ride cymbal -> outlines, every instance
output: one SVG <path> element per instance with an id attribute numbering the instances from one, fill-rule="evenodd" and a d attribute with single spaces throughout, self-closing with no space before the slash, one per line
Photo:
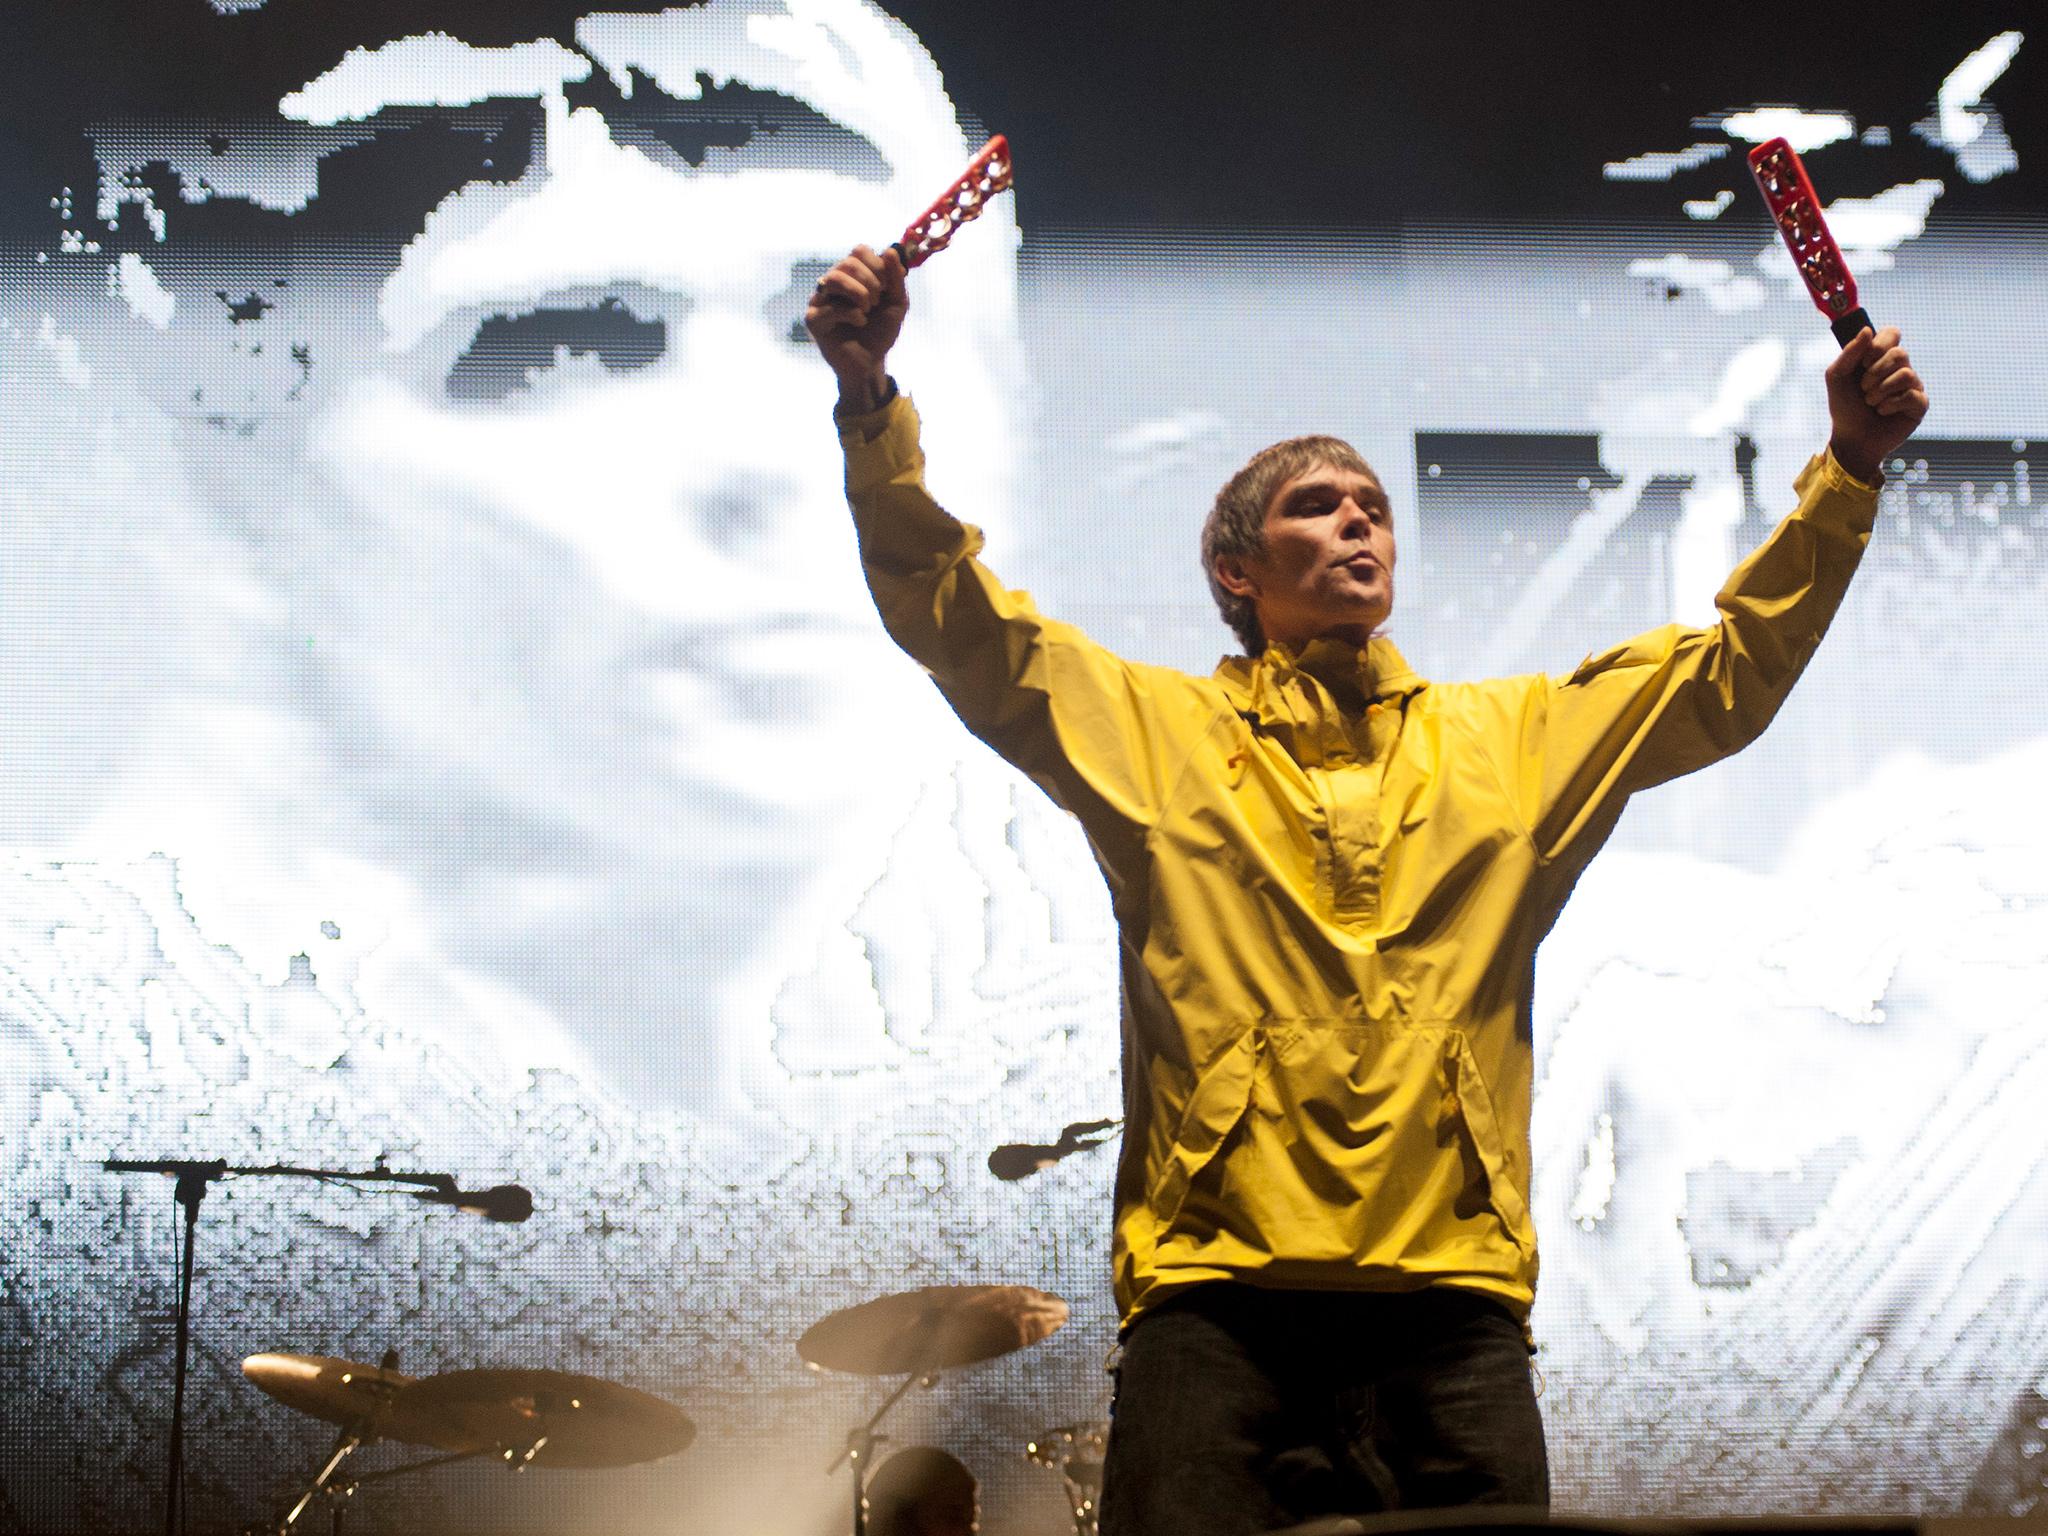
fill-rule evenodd
<path id="1" fill-rule="evenodd" d="M 408 1412 L 464 1443 L 462 1447 L 496 1446 L 536 1466 L 592 1469 L 621 1467 L 664 1457 L 685 1449 L 695 1437 L 694 1425 L 681 1409 L 661 1398 L 604 1379 L 545 1369 L 487 1368 L 443 1373 L 415 1381 L 403 1395 Z"/>

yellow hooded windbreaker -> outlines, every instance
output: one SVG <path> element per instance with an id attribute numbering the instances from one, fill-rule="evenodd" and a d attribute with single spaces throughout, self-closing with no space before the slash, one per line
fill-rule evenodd
<path id="1" fill-rule="evenodd" d="M 1531 1001 L 1535 950 L 1632 793 L 1732 754 L 1764 730 L 1815 648 L 1845 590 L 1873 528 L 1876 493 L 1823 455 L 1799 477 L 1800 505 L 1725 584 L 1715 627 L 1664 626 L 1585 662 L 1567 678 L 1528 676 L 1449 686 L 1424 682 L 1385 639 L 1225 659 L 1210 679 L 1122 660 L 1002 586 L 977 559 L 982 535 L 948 515 L 924 489 L 915 410 L 900 394 L 877 412 L 840 421 L 848 488 L 867 578 L 888 631 L 930 674 L 967 726 L 1080 820 L 1111 890 L 1122 950 L 1125 1112 L 1112 1257 L 1125 1326 L 1179 1288 L 1222 1278 L 1285 1288 L 1400 1290 L 1443 1284 L 1494 1296 L 1526 1318 L 1538 1271 L 1530 1211 Z"/>

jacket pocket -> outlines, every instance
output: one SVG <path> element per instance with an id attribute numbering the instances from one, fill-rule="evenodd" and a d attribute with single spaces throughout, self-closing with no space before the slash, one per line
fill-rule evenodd
<path id="1" fill-rule="evenodd" d="M 1452 1112 L 1486 1178 L 1489 1203 L 1518 1249 L 1533 1261 L 1535 1250 L 1533 1224 L 1524 1196 L 1508 1172 L 1505 1147 L 1490 1091 L 1462 1032 L 1449 1031 L 1444 1041 L 1444 1075 Z"/>
<path id="2" fill-rule="evenodd" d="M 1267 1030 L 1263 1024 L 1253 1024 L 1201 1071 L 1192 1086 L 1166 1154 L 1147 1191 L 1147 1204 L 1162 1230 L 1171 1227 L 1178 1216 L 1194 1179 L 1206 1168 L 1251 1106 L 1261 1054 L 1265 1054 Z"/>

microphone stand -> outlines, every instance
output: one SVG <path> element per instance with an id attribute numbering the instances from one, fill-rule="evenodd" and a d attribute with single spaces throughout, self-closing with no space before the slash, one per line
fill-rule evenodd
<path id="1" fill-rule="evenodd" d="M 114 1173 L 153 1173 L 175 1178 L 174 1199 L 185 1215 L 178 1264 L 173 1403 L 167 1460 L 164 1536 L 179 1536 L 181 1522 L 184 1409 L 189 1355 L 191 1306 L 199 1209 L 210 1184 L 229 1176 L 266 1176 L 308 1178 L 319 1182 L 378 1183 L 408 1186 L 453 1196 L 458 1188 L 451 1174 L 422 1174 L 395 1172 L 381 1167 L 366 1171 L 318 1169 L 277 1164 L 261 1166 L 230 1166 L 224 1161 L 106 1159 L 102 1167 Z"/>

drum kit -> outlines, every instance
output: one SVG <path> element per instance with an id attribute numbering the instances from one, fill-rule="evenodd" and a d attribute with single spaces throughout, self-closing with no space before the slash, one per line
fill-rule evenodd
<path id="1" fill-rule="evenodd" d="M 244 1359 L 243 1372 L 256 1387 L 295 1411 L 336 1426 L 338 1434 L 326 1458 L 282 1519 L 250 1528 L 287 1536 L 317 1500 L 326 1499 L 337 1533 L 349 1498 L 364 1484 L 487 1457 L 513 1468 L 619 1468 L 672 1456 L 691 1444 L 696 1430 L 684 1411 L 660 1397 L 600 1378 L 549 1369 L 469 1369 L 416 1377 L 400 1371 L 394 1350 L 376 1366 L 314 1354 L 262 1353 Z M 854 1536 L 866 1536 L 865 1484 L 884 1418 L 911 1387 L 1044 1341 L 1069 1320 L 1064 1299 L 1026 1286 L 947 1285 L 888 1295 L 833 1312 L 809 1328 L 797 1342 L 798 1354 L 814 1369 L 901 1379 L 864 1424 L 851 1431 L 826 1471 L 849 1466 Z M 381 1159 L 370 1169 L 324 1169 L 291 1165 L 231 1166 L 221 1159 L 105 1160 L 108 1172 L 172 1176 L 184 1223 L 179 1251 L 174 1380 L 164 1499 L 165 1536 L 178 1536 L 183 1527 L 183 1427 L 194 1259 L 200 1206 L 210 1185 L 230 1177 L 271 1177 L 394 1191 L 501 1222 L 524 1222 L 535 1209 L 531 1193 L 516 1184 L 465 1193 L 451 1174 L 392 1171 Z M 1047 1431 L 1026 1445 L 1026 1456 L 1061 1476 L 1077 1536 L 1095 1536 L 1106 1425 L 1078 1423 Z M 1115 1120 L 1070 1125 L 1057 1143 L 998 1147 L 989 1165 L 1000 1178 L 1015 1179 L 1098 1144 Z M 438 1454 L 365 1473 L 351 1468 L 353 1453 L 380 1440 L 422 1447 Z"/>
<path id="2" fill-rule="evenodd" d="M 682 1410 L 663 1398 L 597 1377 L 546 1369 L 468 1369 L 417 1377 L 400 1372 L 395 1351 L 376 1366 L 311 1354 L 261 1353 L 244 1359 L 243 1372 L 254 1385 L 289 1408 L 337 1427 L 338 1436 L 326 1459 L 280 1522 L 260 1528 L 287 1536 L 317 1500 L 326 1499 L 337 1534 L 349 1499 L 364 1484 L 471 1460 L 492 1459 L 513 1468 L 619 1468 L 671 1456 L 691 1445 L 696 1429 Z M 829 1313 L 800 1336 L 796 1349 L 810 1368 L 881 1378 L 901 1378 L 864 1424 L 851 1431 L 826 1471 L 849 1467 L 854 1536 L 866 1533 L 865 1485 L 885 1417 L 912 1387 L 1041 1342 L 1067 1322 L 1069 1306 L 1057 1296 L 1022 1285 L 947 1285 L 888 1295 Z M 1050 1429 L 1026 1444 L 1027 1458 L 1061 1477 L 1076 1536 L 1095 1536 L 1107 1425 L 1087 1422 Z M 438 1454 L 351 1476 L 342 1472 L 356 1450 L 381 1440 L 426 1448 Z"/>

